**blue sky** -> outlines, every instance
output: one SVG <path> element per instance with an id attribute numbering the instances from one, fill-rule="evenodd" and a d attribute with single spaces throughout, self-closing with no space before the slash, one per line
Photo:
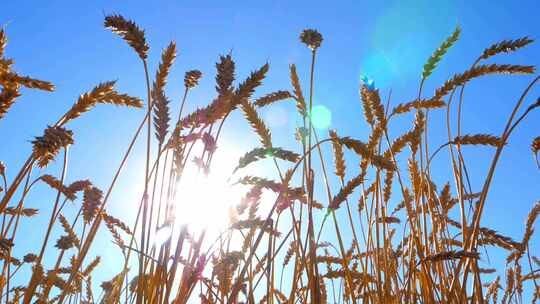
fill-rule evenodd
<path id="1" fill-rule="evenodd" d="M 362 118 L 358 89 L 360 74 L 367 74 L 374 79 L 384 99 L 392 88 L 392 104 L 409 101 L 416 96 L 423 64 L 433 51 L 458 25 L 462 28 L 462 37 L 442 61 L 426 85 L 424 92 L 426 98 L 445 80 L 469 67 L 486 46 L 503 39 L 513 39 L 528 35 L 534 39 L 540 38 L 536 16 L 539 4 L 535 1 L 506 2 L 494 1 L 295 1 L 98 1 L 12 1 L 4 3 L 0 15 L 0 23 L 10 37 L 6 55 L 16 60 L 15 71 L 53 82 L 57 86 L 54 94 L 26 90 L 0 124 L 0 160 L 4 161 L 12 174 L 18 169 L 31 149 L 30 141 L 65 112 L 79 95 L 100 82 L 118 79 L 118 91 L 145 97 L 144 76 L 138 58 L 122 41 L 102 27 L 104 14 L 119 13 L 134 20 L 145 30 L 150 46 L 150 66 L 155 69 L 162 49 L 172 40 L 177 42 L 178 56 L 166 92 L 177 103 L 183 88 L 183 75 L 186 70 L 199 69 L 204 75 L 200 86 L 192 94 L 189 109 L 206 104 L 214 95 L 214 64 L 220 55 L 231 51 L 236 61 L 238 79 L 244 79 L 252 70 L 269 61 L 270 72 L 258 96 L 278 89 L 289 89 L 288 65 L 295 62 L 307 91 L 309 52 L 297 40 L 302 28 L 317 28 L 324 36 L 317 63 L 315 103 L 326 106 L 332 113 L 332 126 L 342 134 L 367 139 L 367 130 Z M 534 165 L 530 150 L 531 140 L 540 134 L 537 113 L 533 113 L 511 138 L 495 177 L 482 224 L 503 232 L 517 239 L 521 238 L 525 219 L 533 203 L 540 198 L 536 190 L 540 180 L 540 173 Z M 102 189 L 107 187 L 123 152 L 108 155 L 103 149 L 124 151 L 131 135 L 144 112 L 135 110 L 102 106 L 69 125 L 75 132 L 75 144 L 72 148 L 68 180 L 89 178 Z M 464 132 L 500 134 L 509 112 L 531 76 L 495 76 L 471 83 L 467 88 L 465 100 Z M 128 191 L 134 180 L 142 178 L 138 171 L 143 168 L 140 145 L 136 151 L 118 191 L 114 193 L 110 203 L 111 213 L 121 216 L 135 206 L 139 194 Z M 274 138 L 285 146 L 293 144 L 292 135 L 297 123 L 293 105 L 282 104 L 262 113 L 271 122 Z M 231 131 L 223 136 L 244 152 L 256 145 L 256 138 L 238 114 L 229 122 Z M 477 176 L 472 187 L 479 190 L 489 164 L 491 151 L 487 149 L 466 149 L 471 171 Z M 497 56 L 492 62 L 536 65 L 540 62 L 540 45 L 534 44 L 515 54 Z M 431 115 L 431 142 L 445 143 L 443 111 Z M 433 175 L 440 184 L 451 180 L 446 153 L 434 163 Z M 44 195 L 40 187 L 28 200 L 48 215 L 53 198 Z M 22 225 L 22 233 L 28 234 L 28 241 L 41 238 L 42 231 L 36 230 L 39 220 Z M 399 133 L 409 129 L 411 116 L 394 122 Z M 100 253 L 114 252 L 113 246 L 101 246 Z M 540 90 L 534 89 L 529 102 L 538 97 Z M 60 169 L 53 165 L 46 171 L 53 174 Z M 533 244 L 539 245 L 538 236 Z M 248 136 L 235 136 L 239 132 Z"/>

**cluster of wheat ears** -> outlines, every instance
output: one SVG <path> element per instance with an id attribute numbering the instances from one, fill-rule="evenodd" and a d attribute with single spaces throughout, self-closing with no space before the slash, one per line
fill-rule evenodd
<path id="1" fill-rule="evenodd" d="M 261 84 L 269 68 L 267 63 L 235 86 L 235 63 L 230 55 L 221 56 L 216 65 L 216 97 L 205 107 L 188 114 L 183 113 L 189 92 L 197 86 L 202 73 L 196 70 L 185 72 L 185 87 L 178 118 L 171 123 L 170 102 L 164 91 L 170 69 L 176 57 L 176 46 L 173 41 L 165 48 L 153 81 L 147 65 L 148 46 L 144 32 L 134 23 L 119 15 L 105 17 L 105 27 L 121 37 L 137 54 L 143 65 L 147 90 L 145 114 L 107 189 L 97 189 L 90 180 L 66 181 L 69 147 L 74 143 L 73 132 L 68 129 L 70 122 L 101 103 L 143 108 L 143 100 L 115 91 L 115 81 L 102 83 L 80 96 L 67 112 L 32 141 L 33 148 L 20 170 L 11 171 L 2 163 L 0 254 L 2 269 L 0 277 L 0 298 L 3 303 L 188 303 L 333 303 L 488 302 L 519 303 L 526 297 L 534 301 L 539 298 L 540 260 L 530 252 L 529 243 L 540 208 L 540 202 L 535 203 L 526 220 L 522 239 L 516 240 L 481 224 L 492 180 L 502 152 L 514 130 L 540 103 L 540 99 L 529 102 L 528 93 L 540 77 L 534 78 L 516 103 L 500 136 L 484 134 L 461 134 L 464 88 L 469 81 L 489 74 L 534 74 L 534 66 L 502 64 L 483 64 L 485 60 L 499 54 L 513 52 L 531 43 L 530 39 L 505 40 L 486 48 L 466 72 L 452 76 L 428 98 L 423 98 L 422 87 L 446 52 L 459 39 L 459 28 L 437 48 L 424 67 L 418 96 L 410 102 L 391 106 L 389 101 L 384 105 L 377 90 L 369 80 L 360 85 L 360 98 L 370 137 L 365 140 L 354 139 L 330 130 L 327 137 L 317 133 L 309 118 L 312 110 L 315 58 L 323 40 L 316 30 L 304 30 L 299 38 L 309 49 L 311 64 L 308 93 L 303 89 L 294 64 L 290 66 L 291 90 L 277 91 L 255 99 L 254 92 Z M 253 162 L 265 161 L 279 172 L 279 181 L 246 174 L 238 182 L 250 188 L 235 208 L 237 215 L 216 242 L 175 221 L 175 202 L 182 201 L 182 191 L 177 186 L 187 166 L 197 166 L 212 175 L 211 164 L 224 123 L 234 110 L 241 111 L 259 138 L 261 146 L 241 156 L 237 168 L 244 173 Z M 144 186 L 135 223 L 129 225 L 107 213 L 107 202 L 138 137 L 144 137 L 146 148 Z M 46 183 L 55 194 L 50 217 L 42 243 L 31 247 L 26 255 L 14 258 L 12 251 L 17 244 L 17 229 L 21 219 L 32 221 L 38 210 L 24 207 L 27 195 L 37 183 Z M 294 101 L 302 122 L 297 131 L 298 153 L 277 147 L 257 110 L 282 100 Z M 14 61 L 5 57 L 4 50 L 7 41 L 4 31 L 0 31 L 0 120 L 19 96 L 22 87 L 47 91 L 55 90 L 51 83 L 20 75 L 11 69 Z M 101 259 L 88 254 L 102 224 L 108 229 L 125 261 L 122 268 L 96 290 L 91 278 Z M 472 145 L 490 146 L 495 152 L 481 189 L 472 189 L 462 149 Z M 482 277 L 500 270 L 478 267 L 485 248 L 498 247 L 507 252 L 505 276 L 486 282 Z M 446 110 L 447 144 L 435 148 L 428 146 L 428 112 Z M 436 185 L 430 175 L 430 161 L 440 152 L 449 152 L 449 174 L 452 184 Z M 413 118 L 410 129 L 391 139 L 388 130 L 393 117 L 408 115 Z M 263 215 L 258 209 L 263 191 L 275 192 L 277 198 Z M 59 175 L 35 175 L 35 168 L 45 168 L 54 160 L 63 165 Z M 178 232 L 158 246 L 153 246 L 155 233 L 165 226 Z M 80 206 L 76 217 L 69 219 L 62 213 L 68 201 Z M 336 242 L 321 239 L 322 225 L 332 225 Z M 322 145 L 332 145 L 333 163 L 323 155 Z M 56 261 L 43 259 L 46 250 L 58 252 Z M 49 237 L 54 228 L 65 231 L 55 242 Z M 534 155 L 540 150 L 540 136 L 531 143 Z M 242 239 L 239 249 L 229 245 L 233 236 Z M 328 181 L 332 174 L 342 184 L 331 188 Z M 358 159 L 358 164 L 346 164 L 344 153 L 352 153 L 348 160 Z M 292 223 L 284 232 L 279 222 L 286 218 Z M 315 198 L 316 189 L 323 189 L 323 197 Z"/>

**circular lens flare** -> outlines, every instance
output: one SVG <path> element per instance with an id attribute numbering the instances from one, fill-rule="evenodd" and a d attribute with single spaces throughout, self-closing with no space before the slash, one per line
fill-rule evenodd
<path id="1" fill-rule="evenodd" d="M 311 118 L 313 126 L 318 129 L 325 129 L 329 128 L 331 124 L 332 116 L 331 111 L 326 107 L 322 105 L 315 105 L 312 109 L 311 114 Z"/>

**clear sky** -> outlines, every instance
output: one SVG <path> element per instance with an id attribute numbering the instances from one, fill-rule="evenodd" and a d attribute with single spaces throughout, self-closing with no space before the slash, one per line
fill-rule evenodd
<path id="1" fill-rule="evenodd" d="M 132 50 L 102 26 L 104 14 L 119 13 L 135 21 L 145 30 L 150 46 L 150 66 L 155 69 L 162 49 L 172 40 L 176 41 L 179 54 L 166 91 L 177 105 L 183 88 L 184 70 L 199 69 L 204 74 L 200 87 L 193 92 L 189 109 L 206 104 L 214 95 L 214 65 L 219 55 L 233 51 L 239 80 L 268 61 L 271 72 L 257 96 L 279 89 L 289 89 L 288 65 L 295 62 L 307 89 L 309 53 L 297 40 L 302 28 L 317 28 L 324 36 L 317 63 L 315 103 L 326 106 L 332 113 L 331 127 L 343 134 L 367 139 L 367 128 L 363 121 L 358 92 L 360 74 L 372 77 L 384 98 L 392 88 L 392 104 L 413 100 L 416 95 L 423 63 L 458 24 L 462 29 L 462 37 L 442 61 L 426 85 L 425 98 L 445 80 L 469 67 L 486 46 L 504 39 L 514 39 L 527 35 L 534 39 L 540 38 L 537 16 L 539 1 L 178 1 L 52 1 L 5 1 L 0 12 L 0 25 L 6 30 L 9 40 L 6 55 L 16 60 L 15 71 L 53 82 L 57 86 L 54 94 L 26 90 L 0 124 L 0 159 L 8 164 L 11 174 L 17 171 L 31 150 L 30 140 L 64 113 L 80 94 L 102 81 L 118 79 L 118 90 L 144 98 L 145 91 L 142 67 Z M 531 140 L 540 134 L 539 113 L 533 113 L 511 138 L 495 177 L 482 224 L 521 240 L 527 214 L 535 201 L 539 200 L 540 171 L 535 167 L 530 148 Z M 101 188 L 106 188 L 129 140 L 144 111 L 103 106 L 94 110 L 69 126 L 74 130 L 76 144 L 72 147 L 68 181 L 89 178 Z M 472 83 L 466 91 L 464 133 L 501 133 L 509 112 L 532 76 L 493 76 Z M 297 124 L 293 105 L 281 104 L 263 112 L 277 141 L 285 145 L 293 144 L 292 135 Z M 239 115 L 230 122 L 231 131 L 223 137 L 241 153 L 252 149 L 256 140 Z M 467 150 L 466 154 L 473 176 L 473 189 L 479 191 L 491 158 L 491 151 L 487 149 Z M 540 44 L 536 43 L 515 54 L 497 56 L 492 62 L 537 65 L 540 61 Z M 132 212 L 140 194 L 120 190 L 114 193 L 110 203 L 111 213 L 121 217 Z M 142 182 L 137 171 L 143 168 L 140 145 L 119 188 L 129 190 L 130 184 Z M 430 115 L 432 143 L 445 143 L 443 111 Z M 433 175 L 440 184 L 451 180 L 445 152 L 434 164 Z M 22 232 L 29 242 L 42 237 L 39 220 L 22 225 Z M 53 198 L 39 189 L 29 199 L 30 206 L 49 207 Z M 100 254 L 119 253 L 107 241 L 99 249 Z M 409 129 L 409 120 L 395 120 L 399 132 Z M 60 169 L 54 164 L 46 171 L 55 174 Z M 540 90 L 535 88 L 529 101 L 539 96 Z M 42 220 L 49 216 L 50 209 L 44 207 Z M 532 247 L 540 248 L 537 235 Z M 249 136 L 234 136 L 236 131 Z M 119 152 L 108 154 L 105 149 Z"/>

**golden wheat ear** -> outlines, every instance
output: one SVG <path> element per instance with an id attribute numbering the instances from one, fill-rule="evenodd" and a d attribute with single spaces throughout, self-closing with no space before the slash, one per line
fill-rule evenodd
<path id="1" fill-rule="evenodd" d="M 239 160 L 239 162 L 233 173 L 240 169 L 245 167 L 252 163 L 265 158 L 273 157 L 294 163 L 298 162 L 300 158 L 300 155 L 294 152 L 290 151 L 281 148 L 275 147 L 270 148 L 256 148 L 244 154 Z"/>
<path id="2" fill-rule="evenodd" d="M 149 47 L 146 41 L 144 31 L 139 28 L 133 21 L 125 19 L 122 15 L 110 15 L 105 17 L 104 26 L 107 28 L 111 29 L 112 32 L 117 34 L 131 46 L 142 60 L 146 60 Z"/>
<path id="3" fill-rule="evenodd" d="M 17 86 L 14 86 L 10 87 L 4 87 L 0 93 L 0 119 L 4 117 L 10 108 L 15 102 L 16 99 L 21 96 Z"/>
<path id="4" fill-rule="evenodd" d="M 163 51 L 161 57 L 161 61 L 158 67 L 155 78 L 155 88 L 158 90 L 162 90 L 165 86 L 167 82 L 168 77 L 171 68 L 176 58 L 176 45 L 174 41 L 171 41 L 167 47 Z"/>
<path id="5" fill-rule="evenodd" d="M 475 78 L 491 74 L 531 74 L 535 72 L 535 66 L 512 65 L 502 64 L 504 65 L 496 64 L 491 64 L 489 65 L 483 65 L 475 66 L 461 74 L 457 74 L 452 78 L 444 83 L 444 85 L 436 89 L 435 93 L 431 100 L 434 101 L 442 98 L 456 88 Z"/>
<path id="6" fill-rule="evenodd" d="M 414 109 L 433 109 L 442 108 L 446 106 L 446 103 L 442 100 L 431 100 L 419 99 L 421 100 L 416 100 L 406 103 L 402 103 L 397 105 L 392 111 L 391 116 L 398 114 L 402 114 L 407 113 Z"/>
<path id="7" fill-rule="evenodd" d="M 237 91 L 236 89 L 234 100 L 235 98 L 234 104 L 241 104 L 244 100 L 248 100 L 253 94 L 255 89 L 261 85 L 269 69 L 269 64 L 267 63 L 259 69 L 251 73 L 249 77 L 245 81 L 239 85 Z"/>
<path id="8" fill-rule="evenodd" d="M 125 94 L 120 94 L 115 91 L 114 88 L 116 81 L 109 81 L 98 84 L 90 91 L 81 95 L 74 104 L 59 121 L 57 125 L 63 125 L 89 111 L 98 104 L 112 104 L 120 106 L 125 106 L 139 108 L 143 107 L 142 101 L 138 98 L 129 96 Z"/>
<path id="9" fill-rule="evenodd" d="M 347 198 L 354 190 L 356 188 L 364 181 L 363 176 L 359 175 L 347 182 L 344 187 L 342 187 L 338 193 L 332 200 L 328 207 L 330 209 L 331 209 L 335 210 L 339 208 L 342 202 L 344 202 Z"/>
<path id="10" fill-rule="evenodd" d="M 170 101 L 165 95 L 163 91 L 157 89 L 157 85 L 154 85 L 154 89 L 152 91 L 152 100 L 154 101 L 154 105 L 153 109 L 154 113 L 154 120 L 155 134 L 160 146 L 162 146 L 164 142 L 168 132 L 170 124 L 170 112 L 169 107 Z"/>
<path id="11" fill-rule="evenodd" d="M 165 140 L 170 124 L 170 111 L 169 107 L 170 101 L 165 94 L 164 89 L 173 63 L 176 57 L 176 46 L 175 42 L 171 42 L 163 51 L 161 56 L 161 60 L 156 73 L 155 79 L 151 93 L 154 105 L 153 109 L 154 113 L 154 118 L 155 134 L 160 146 L 162 146 Z"/>
<path id="12" fill-rule="evenodd" d="M 33 89 L 37 89 L 45 91 L 54 91 L 55 88 L 53 84 L 47 81 L 40 80 L 36 79 L 26 76 L 22 76 L 17 74 L 13 72 L 0 73 L 0 84 L 5 87 L 16 86 L 22 86 Z"/>
<path id="13" fill-rule="evenodd" d="M 64 231 L 70 240 L 76 248 L 80 248 L 80 241 L 76 234 L 71 225 L 65 217 L 61 214 L 59 214 L 59 218 L 62 228 L 63 226 Z"/>
<path id="14" fill-rule="evenodd" d="M 290 75 L 291 83 L 293 87 L 293 91 L 296 102 L 297 109 L 299 113 L 302 117 L 306 115 L 307 111 L 307 108 L 305 100 L 302 91 L 299 79 L 297 73 L 296 67 L 293 63 L 290 66 Z"/>
<path id="15" fill-rule="evenodd" d="M 531 237 L 534 231 L 534 224 L 537 218 L 540 213 L 540 201 L 534 205 L 534 206 L 529 213 L 527 219 L 525 232 L 521 244 L 522 242 L 522 248 L 525 249 L 528 244 Z"/>
<path id="16" fill-rule="evenodd" d="M 503 143 L 502 139 L 499 137 L 487 134 L 477 134 L 473 135 L 467 135 L 459 136 L 455 137 L 452 142 L 453 144 L 468 145 L 487 145 L 495 147 L 500 147 Z"/>
<path id="17" fill-rule="evenodd" d="M 369 160 L 374 166 L 380 169 L 390 170 L 392 171 L 396 169 L 396 168 L 392 161 L 387 158 L 386 157 L 374 154 L 371 152 L 366 144 L 358 140 L 352 139 L 348 137 L 340 137 L 339 142 L 356 153 L 357 154 L 362 157 Z"/>
<path id="18" fill-rule="evenodd" d="M 6 45 L 7 45 L 7 35 L 5 33 L 4 29 L 0 29 L 0 57 L 3 57 Z"/>
<path id="19" fill-rule="evenodd" d="M 242 100 L 241 107 L 244 113 L 246 118 L 259 137 L 263 147 L 269 150 L 272 146 L 271 135 L 270 131 L 263 121 L 259 116 L 256 110 L 252 104 L 246 100 Z"/>
<path id="20" fill-rule="evenodd" d="M 282 90 L 278 90 L 280 91 L 273 92 L 259 98 L 255 100 L 254 105 L 258 107 L 264 107 L 274 103 L 278 101 L 288 99 L 293 97 L 291 93 L 287 91 Z"/>
<path id="21" fill-rule="evenodd" d="M 504 40 L 494 44 L 484 50 L 482 54 L 479 59 L 483 59 L 484 60 L 501 53 L 508 53 L 516 51 L 534 42 L 535 41 L 527 37 L 523 37 L 515 40 Z"/>
<path id="22" fill-rule="evenodd" d="M 335 130 L 330 130 L 329 133 L 330 137 L 332 140 L 332 145 L 334 157 L 335 171 L 336 176 L 340 177 L 341 179 L 345 178 L 346 164 L 345 164 L 343 148 L 340 142 L 339 143 L 339 138 Z"/>
<path id="23" fill-rule="evenodd" d="M 73 136 L 73 132 L 59 126 L 51 126 L 44 130 L 44 135 L 36 137 L 32 142 L 33 146 L 33 154 L 34 158 L 38 161 L 38 165 L 41 169 L 45 167 L 57 156 L 61 149 L 66 147 L 74 143 Z"/>
<path id="24" fill-rule="evenodd" d="M 216 67 L 217 73 L 215 78 L 216 82 L 216 91 L 218 92 L 219 98 L 229 95 L 233 91 L 232 85 L 235 79 L 235 63 L 232 58 L 230 54 L 224 56 L 220 56 L 220 62 L 216 63 Z"/>

